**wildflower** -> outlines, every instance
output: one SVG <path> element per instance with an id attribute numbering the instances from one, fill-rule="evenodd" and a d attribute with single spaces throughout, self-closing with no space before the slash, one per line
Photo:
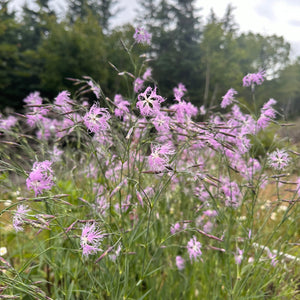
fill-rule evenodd
<path id="1" fill-rule="evenodd" d="M 257 119 L 257 124 L 259 129 L 263 129 L 267 127 L 272 119 L 275 118 L 276 114 L 275 110 L 274 110 L 271 106 L 277 103 L 276 100 L 272 99 L 271 99 L 266 103 L 265 103 L 261 110 L 261 114 L 258 120 Z"/>
<path id="2" fill-rule="evenodd" d="M 278 262 L 276 253 L 272 253 L 270 249 L 268 248 L 267 247 L 268 256 L 271 260 L 271 264 L 274 268 Z"/>
<path id="3" fill-rule="evenodd" d="M 263 84 L 265 73 L 264 71 L 260 71 L 257 73 L 250 73 L 246 75 L 243 79 L 243 86 L 249 87 L 250 86 L 251 86 L 253 90 L 254 87 L 254 84 L 259 85 Z"/>
<path id="4" fill-rule="evenodd" d="M 4 256 L 7 252 L 7 248 L 5 247 L 0 247 L 0 256 Z"/>
<path id="5" fill-rule="evenodd" d="M 89 111 L 83 118 L 84 123 L 90 132 L 92 132 L 96 133 L 100 130 L 105 131 L 109 129 L 109 125 L 107 121 L 110 119 L 110 115 L 107 110 L 106 108 L 101 108 L 96 104 L 94 104 L 90 109 Z"/>
<path id="6" fill-rule="evenodd" d="M 1 129 L 4 130 L 8 130 L 12 127 L 16 125 L 17 121 L 18 121 L 16 117 L 12 116 L 7 117 L 6 119 L 4 118 L 0 120 L 0 131 Z"/>
<path id="7" fill-rule="evenodd" d="M 200 242 L 198 241 L 197 240 L 195 236 L 193 236 L 192 240 L 191 238 L 187 245 L 187 248 L 191 262 L 194 260 L 196 261 L 202 254 L 201 249 L 202 246 Z"/>
<path id="8" fill-rule="evenodd" d="M 229 105 L 233 103 L 232 102 L 236 99 L 234 99 L 234 95 L 237 94 L 237 91 L 236 91 L 232 88 L 228 90 L 226 94 L 222 97 L 223 99 L 221 103 L 221 108 L 225 108 Z"/>
<path id="9" fill-rule="evenodd" d="M 169 162 L 168 154 L 169 155 L 173 155 L 175 152 L 172 147 L 171 144 L 168 144 L 164 145 L 155 146 L 152 148 L 152 152 L 148 159 L 149 164 L 151 168 L 155 171 L 161 171 L 165 169 Z"/>
<path id="10" fill-rule="evenodd" d="M 139 108 L 141 115 L 144 116 L 156 115 L 160 109 L 160 103 L 165 101 L 166 100 L 162 97 L 156 94 L 156 88 L 152 89 L 151 87 L 147 87 L 146 90 L 138 95 L 138 101 L 136 105 L 137 108 Z"/>
<path id="11" fill-rule="evenodd" d="M 152 69 L 151 68 L 147 68 L 145 72 L 142 77 L 144 79 L 142 80 L 147 80 L 151 77 L 152 73 Z"/>
<path id="12" fill-rule="evenodd" d="M 144 79 L 143 81 L 142 79 L 138 77 L 138 78 L 135 79 L 134 84 L 134 92 L 137 93 L 141 91 L 143 87 L 144 83 Z"/>
<path id="13" fill-rule="evenodd" d="M 100 99 L 101 90 L 99 86 L 95 85 L 92 80 L 90 80 L 86 83 L 91 87 L 91 90 L 95 95 L 97 99 Z"/>
<path id="14" fill-rule="evenodd" d="M 25 218 L 27 214 L 30 210 L 28 207 L 29 206 L 23 205 L 22 204 L 18 206 L 13 218 L 13 226 L 16 231 L 16 232 L 24 230 L 22 226 L 24 223 Z"/>
<path id="15" fill-rule="evenodd" d="M 239 265 L 241 264 L 243 257 L 243 255 L 244 251 L 238 248 L 237 247 L 237 251 L 234 256 L 235 258 L 235 263 Z"/>
<path id="16" fill-rule="evenodd" d="M 170 231 L 170 232 L 173 236 L 176 232 L 180 231 L 181 228 L 180 223 L 176 222 L 178 223 L 175 223 L 175 224 L 171 226 Z"/>
<path id="17" fill-rule="evenodd" d="M 159 112 L 153 120 L 152 120 L 155 127 L 158 132 L 163 132 L 165 133 L 169 131 L 170 121 L 171 121 L 170 117 L 166 116 L 168 115 L 160 112 Z"/>
<path id="18" fill-rule="evenodd" d="M 67 91 L 63 91 L 58 94 L 58 95 L 55 99 L 54 103 L 58 111 L 62 112 L 63 113 L 69 113 L 72 109 L 72 105 L 71 107 L 72 101 L 70 98 L 71 93 Z"/>
<path id="19" fill-rule="evenodd" d="M 281 149 L 278 149 L 268 155 L 268 164 L 273 168 L 276 170 L 281 170 L 285 169 L 288 165 L 290 161 L 290 158 L 288 154 L 285 150 Z"/>
<path id="20" fill-rule="evenodd" d="M 136 28 L 135 32 L 133 36 L 133 37 L 137 43 L 147 44 L 150 45 L 152 36 L 148 31 L 141 27 L 137 27 L 139 28 Z"/>
<path id="21" fill-rule="evenodd" d="M 95 223 L 91 223 L 93 224 L 87 224 L 83 227 L 81 236 L 80 240 L 80 244 L 82 248 L 84 257 L 89 255 L 92 254 L 102 250 L 99 247 L 100 243 L 103 239 L 103 235 L 101 231 L 97 230 Z"/>
<path id="22" fill-rule="evenodd" d="M 35 162 L 34 164 L 31 172 L 26 180 L 26 183 L 28 190 L 33 189 L 35 193 L 35 196 L 42 194 L 43 190 L 50 190 L 54 184 L 53 179 L 54 179 L 53 172 L 52 168 L 51 167 L 52 162 L 47 160 L 46 161 L 40 162 Z"/>
<path id="23" fill-rule="evenodd" d="M 115 110 L 115 115 L 120 118 L 126 114 L 126 113 L 130 113 L 129 112 L 128 106 L 131 104 L 129 102 L 124 100 L 122 96 L 118 94 L 116 94 L 114 98 L 114 103 L 116 104 L 117 108 Z"/>
<path id="24" fill-rule="evenodd" d="M 176 256 L 176 265 L 178 269 L 179 270 L 183 270 L 185 267 L 185 260 L 180 256 Z"/>
<path id="25" fill-rule="evenodd" d="M 40 97 L 40 93 L 38 92 L 32 92 L 34 93 L 30 93 L 23 101 L 28 105 L 41 105 L 42 103 L 42 98 Z"/>
<path id="26" fill-rule="evenodd" d="M 179 83 L 177 88 L 176 86 L 173 90 L 175 98 L 175 100 L 180 101 L 181 99 L 187 91 L 186 86 L 181 83 Z"/>

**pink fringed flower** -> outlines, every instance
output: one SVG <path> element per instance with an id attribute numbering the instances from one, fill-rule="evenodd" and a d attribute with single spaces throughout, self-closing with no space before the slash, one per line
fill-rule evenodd
<path id="1" fill-rule="evenodd" d="M 147 87 L 146 90 L 138 95 L 138 101 L 136 105 L 137 109 L 138 107 L 142 116 L 150 116 L 155 115 L 159 112 L 160 108 L 160 103 L 164 102 L 165 100 L 164 98 L 156 94 L 156 88 L 152 89 L 151 87 Z"/>
<path id="2" fill-rule="evenodd" d="M 110 119 L 110 115 L 107 110 L 106 108 L 101 108 L 96 104 L 94 104 L 90 109 L 90 110 L 83 118 L 84 123 L 90 132 L 92 132 L 96 133 L 100 130 L 104 131 L 108 130 L 110 126 L 109 127 L 108 120 Z"/>
<path id="3" fill-rule="evenodd" d="M 53 178 L 54 179 L 53 171 L 51 167 L 52 163 L 51 161 L 45 160 L 47 161 L 39 162 L 35 162 L 33 166 L 32 171 L 26 181 L 26 183 L 28 190 L 33 189 L 35 193 L 35 196 L 42 194 L 44 190 L 50 190 L 54 184 Z"/>
<path id="4" fill-rule="evenodd" d="M 81 236 L 80 240 L 80 244 L 82 248 L 84 257 L 85 256 L 87 256 L 91 254 L 95 254 L 97 252 L 102 250 L 99 247 L 102 240 L 104 236 L 103 236 L 102 232 L 97 229 L 95 223 L 91 223 L 93 224 L 87 224 L 83 227 Z"/>
<path id="5" fill-rule="evenodd" d="M 276 170 L 280 170 L 278 171 L 285 169 L 288 165 L 290 161 L 290 158 L 288 154 L 285 150 L 281 149 L 277 149 L 268 156 L 268 164 L 273 168 Z"/>
<path id="6" fill-rule="evenodd" d="M 187 91 L 186 87 L 181 82 L 180 84 L 179 82 L 178 87 L 176 87 L 173 89 L 175 100 L 180 101 L 181 99 Z"/>
<path id="7" fill-rule="evenodd" d="M 237 90 L 236 92 L 232 87 L 231 89 L 229 89 L 227 93 L 222 97 L 223 99 L 221 103 L 221 108 L 225 108 L 229 105 L 233 103 L 232 102 L 236 99 L 234 99 L 234 95 L 237 94 Z"/>
<path id="8" fill-rule="evenodd" d="M 187 245 L 187 248 L 191 262 L 198 260 L 202 254 L 201 248 L 202 246 L 200 242 L 198 241 L 197 240 L 195 236 L 193 236 L 192 240 L 191 238 Z"/>
<path id="9" fill-rule="evenodd" d="M 16 231 L 17 232 L 22 231 L 24 230 L 22 226 L 23 226 L 25 218 L 27 214 L 30 210 L 28 207 L 28 206 L 21 204 L 22 205 L 18 205 L 17 210 L 14 215 L 13 220 L 13 226 Z"/>
<path id="10" fill-rule="evenodd" d="M 143 88 L 144 84 L 144 80 L 138 77 L 138 78 L 135 79 L 134 84 L 134 92 L 136 93 L 140 92 Z"/>
<path id="11" fill-rule="evenodd" d="M 183 270 L 185 267 L 185 260 L 180 256 L 176 256 L 176 265 L 178 269 L 179 270 Z"/>
<path id="12" fill-rule="evenodd" d="M 161 171 L 165 169 L 169 162 L 169 158 L 168 155 L 173 155 L 175 152 L 171 144 L 167 144 L 165 145 L 153 146 L 152 148 L 152 152 L 148 159 L 149 165 L 152 170 L 160 172 Z"/>
<path id="13" fill-rule="evenodd" d="M 254 84 L 259 85 L 261 85 L 263 83 L 265 75 L 265 72 L 263 71 L 261 71 L 257 73 L 250 73 L 246 75 L 243 79 L 243 86 L 250 87 L 248 86 L 254 87 Z"/>
<path id="14" fill-rule="evenodd" d="M 124 100 L 122 96 L 118 94 L 116 94 L 114 98 L 114 103 L 116 104 L 117 108 L 115 110 L 115 115 L 120 118 L 124 116 L 125 114 L 129 113 L 128 105 L 129 107 L 130 105 L 130 103 L 129 102 Z"/>
<path id="15" fill-rule="evenodd" d="M 136 29 L 133 37 L 137 43 L 147 44 L 150 45 L 152 36 L 148 31 L 141 27 L 140 27 L 136 28 Z"/>

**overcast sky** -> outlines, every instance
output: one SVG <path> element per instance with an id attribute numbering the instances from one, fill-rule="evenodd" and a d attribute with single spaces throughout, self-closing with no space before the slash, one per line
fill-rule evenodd
<path id="1" fill-rule="evenodd" d="M 250 31 L 267 35 L 275 34 L 284 37 L 286 41 L 290 42 L 292 46 L 292 56 L 300 56 L 300 0 L 198 0 L 197 5 L 200 9 L 200 15 L 204 21 L 209 14 L 211 8 L 213 9 L 218 17 L 223 16 L 227 5 L 230 3 L 235 7 L 234 14 L 237 23 L 238 23 L 241 32 L 246 32 Z M 122 8 L 118 15 L 114 21 L 114 24 L 120 25 L 126 22 L 130 22 L 134 19 L 137 6 L 137 0 L 119 0 L 119 7 Z M 52 0 L 56 7 L 64 8 L 64 0 Z M 24 0 L 12 0 L 12 6 L 16 8 L 26 1 Z M 27 3 L 33 3 L 33 0 L 27 0 Z"/>

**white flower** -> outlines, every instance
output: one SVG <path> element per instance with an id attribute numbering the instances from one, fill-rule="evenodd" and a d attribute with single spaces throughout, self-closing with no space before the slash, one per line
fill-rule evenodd
<path id="1" fill-rule="evenodd" d="M 4 256 L 7 252 L 7 248 L 5 247 L 0 247 L 0 256 Z"/>

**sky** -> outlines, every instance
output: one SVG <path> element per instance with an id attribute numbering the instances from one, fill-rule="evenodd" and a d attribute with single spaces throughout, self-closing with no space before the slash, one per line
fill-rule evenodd
<path id="1" fill-rule="evenodd" d="M 197 0 L 197 7 L 201 9 L 199 13 L 204 23 L 212 8 L 218 17 L 222 17 L 228 4 L 231 3 L 235 9 L 234 12 L 235 20 L 239 26 L 240 32 L 246 32 L 251 31 L 255 33 L 259 33 L 265 35 L 271 35 L 275 34 L 279 36 L 283 36 L 285 40 L 289 42 L 292 46 L 291 55 L 293 57 L 300 56 L 300 0 Z M 138 7 L 137 0 L 119 0 L 118 5 L 120 11 L 116 18 L 112 21 L 114 25 L 121 25 L 127 22 L 133 21 L 136 11 Z M 11 6 L 17 9 L 25 0 L 11 0 Z M 63 8 L 65 7 L 62 0 L 52 0 L 53 6 Z M 32 0 L 27 0 L 27 4 L 35 1 Z"/>

